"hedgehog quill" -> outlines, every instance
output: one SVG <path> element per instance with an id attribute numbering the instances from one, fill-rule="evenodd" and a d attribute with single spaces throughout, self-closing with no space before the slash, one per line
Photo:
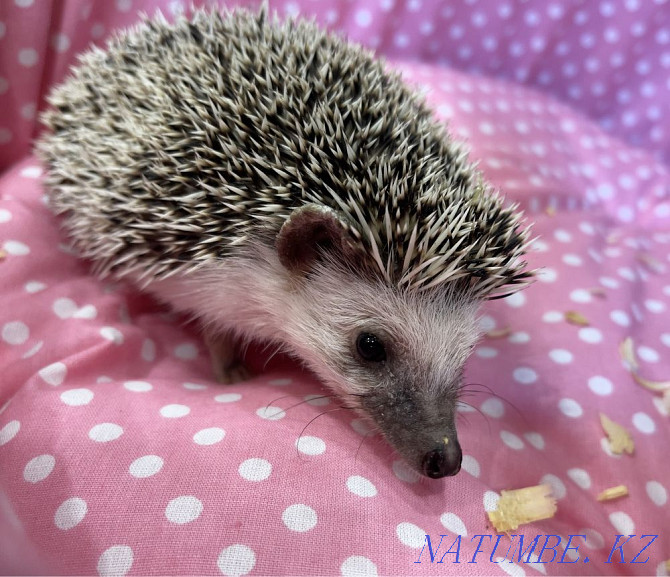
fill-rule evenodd
<path id="1" fill-rule="evenodd" d="M 69 79 L 52 93 L 44 120 L 50 130 L 38 143 L 52 205 L 81 256 L 90 260 L 97 275 L 127 280 L 201 322 L 220 379 L 231 382 L 244 375 L 238 356 L 241 344 L 254 340 L 275 343 L 301 360 L 350 407 L 367 417 L 415 470 L 434 479 L 458 473 L 462 458 L 455 423 L 463 366 L 479 336 L 477 309 L 483 300 L 515 292 L 531 280 L 523 258 L 529 239 L 515 206 L 505 207 L 417 94 L 370 53 L 304 21 L 279 21 L 264 9 L 258 13 L 195 11 L 171 24 L 159 15 L 112 39 L 105 50 L 94 48 L 83 56 Z"/>

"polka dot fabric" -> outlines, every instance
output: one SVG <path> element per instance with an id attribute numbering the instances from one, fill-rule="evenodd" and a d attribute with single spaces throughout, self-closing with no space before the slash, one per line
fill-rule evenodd
<path id="1" fill-rule="evenodd" d="M 269 5 L 282 14 L 313 16 L 321 23 L 393 59 L 411 59 L 514 82 L 534 88 L 559 99 L 596 121 L 604 131 L 651 153 L 666 164 L 670 161 L 670 38 L 670 0 L 551 0 L 529 3 L 524 0 L 465 0 L 459 3 L 430 0 L 273 0 Z M 135 23 L 139 10 L 151 14 L 159 7 L 169 18 L 192 3 L 185 0 L 111 0 L 103 3 L 90 0 L 3 0 L 0 9 L 0 169 L 24 156 L 36 131 L 36 110 L 42 108 L 48 87 L 63 78 L 76 55 L 91 43 L 101 43 L 115 28 Z M 222 4 L 213 0 L 194 0 L 195 5 Z M 237 0 L 225 4 L 257 5 L 249 0 Z"/>
<path id="2" fill-rule="evenodd" d="M 662 561 L 670 556 L 669 519 L 670 463 L 667 458 L 670 418 L 662 399 L 637 385 L 619 358 L 618 344 L 632 336 L 643 376 L 657 380 L 669 379 L 670 237 L 670 177 L 658 144 L 635 145 L 613 126 L 600 126 L 591 110 L 566 100 L 555 86 L 556 98 L 514 83 L 421 63 L 400 66 L 407 80 L 425 91 L 438 117 L 448 122 L 457 138 L 465 140 L 487 177 L 525 210 L 538 238 L 528 260 L 541 270 L 537 282 L 523 293 L 484 305 L 481 323 L 484 330 L 505 329 L 503 338 L 483 338 L 467 365 L 466 381 L 472 384 L 459 411 L 460 436 L 465 453 L 461 474 L 438 482 L 419 479 L 359 418 L 343 409 L 289 359 L 267 359 L 259 349 L 248 355 L 260 375 L 250 382 L 226 387 L 213 382 L 204 345 L 192 327 L 141 294 L 119 285 L 101 283 L 69 252 L 44 201 L 40 165 L 30 156 L 12 164 L 0 178 L 0 368 L 0 568 L 40 573 L 119 575 L 164 574 L 343 574 L 426 574 L 438 570 L 458 574 L 666 574 Z M 478 534 L 491 534 L 484 512 L 495 507 L 501 490 L 542 483 L 550 483 L 559 502 L 556 518 L 524 527 L 524 536 L 583 534 L 578 564 L 491 563 L 489 547 L 470 565 Z M 464 45 L 441 20 L 446 4 L 334 3 L 276 5 L 289 12 L 315 11 L 323 20 L 369 39 L 380 33 L 379 48 L 392 54 L 434 58 L 415 47 L 420 37 L 443 38 L 452 50 Z M 134 21 L 136 10 L 160 4 L 121 0 L 108 3 L 63 3 L 62 35 L 37 51 L 42 80 L 29 84 L 30 74 L 7 74 L 13 102 L 62 74 L 72 54 L 88 43 L 87 33 L 103 36 L 114 26 Z M 521 6 L 470 1 L 449 17 L 491 27 L 509 9 L 508 19 L 575 21 L 580 10 L 565 1 Z M 662 28 L 661 3 L 613 3 L 615 14 L 596 1 L 584 27 L 594 33 L 594 50 L 603 43 L 593 22 L 627 13 Z M 644 565 L 605 563 L 616 534 L 659 534 Z M 16 32 L 28 10 L 36 18 L 46 4 L 25 0 L 0 4 L 0 43 L 43 36 Z M 416 564 L 427 535 L 462 536 L 461 564 Z M 630 430 L 637 446 L 634 456 L 612 455 L 597 420 L 601 411 Z M 626 483 L 631 496 L 605 504 L 595 501 L 600 490 Z M 590 325 L 577 327 L 564 321 L 567 310 L 581 313 Z M 398 33 L 414 21 L 417 29 L 398 42 Z M 21 134 L 22 120 L 11 116 L 12 134 Z M 179 9 L 180 2 L 163 2 L 166 11 Z M 652 32 L 639 36 L 640 42 L 656 42 Z M 2 45 L 2 65 L 13 52 Z M 531 7 L 547 6 L 535 18 Z M 507 51 L 496 51 L 503 60 L 512 60 Z M 600 58 L 614 47 L 602 44 Z M 20 151 L 20 139 L 9 147 Z"/>

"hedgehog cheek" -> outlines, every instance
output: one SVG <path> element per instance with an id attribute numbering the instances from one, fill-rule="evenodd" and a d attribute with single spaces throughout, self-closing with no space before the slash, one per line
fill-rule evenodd
<path id="1" fill-rule="evenodd" d="M 279 231 L 276 241 L 276 248 L 280 262 L 289 272 L 299 275 L 303 275 L 311 269 L 314 264 L 324 252 L 332 252 L 344 258 L 353 257 L 355 252 L 353 239 L 347 230 L 347 226 L 343 219 L 335 210 L 317 204 L 306 204 L 292 212 Z"/>

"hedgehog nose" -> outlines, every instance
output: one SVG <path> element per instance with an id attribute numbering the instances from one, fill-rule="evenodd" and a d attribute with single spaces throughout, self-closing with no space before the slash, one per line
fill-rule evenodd
<path id="1" fill-rule="evenodd" d="M 431 478 L 437 479 L 442 477 L 455 475 L 460 471 L 462 459 L 462 454 L 460 446 L 457 440 L 453 439 L 428 452 L 424 457 L 422 466 L 424 474 Z"/>

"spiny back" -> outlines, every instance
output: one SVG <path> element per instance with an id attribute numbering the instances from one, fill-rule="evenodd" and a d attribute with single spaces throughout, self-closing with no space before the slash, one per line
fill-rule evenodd
<path id="1" fill-rule="evenodd" d="M 83 256 L 93 259 L 99 273 L 163 278 L 224 256 L 260 236 L 272 237 L 295 208 L 311 201 L 337 210 L 365 252 L 367 265 L 391 283 L 421 290 L 457 280 L 481 297 L 506 285 L 522 283 L 527 275 L 520 260 L 527 238 L 517 230 L 519 216 L 491 193 L 421 100 L 371 54 L 305 22 L 278 22 L 240 10 L 228 15 L 195 10 L 190 19 L 182 18 L 171 26 L 161 16 L 111 40 L 106 51 L 96 49 L 83 56 L 71 79 L 53 93 L 45 120 L 52 131 L 39 145 L 50 168 L 47 179 L 57 211 L 66 213 L 65 222 Z"/>

